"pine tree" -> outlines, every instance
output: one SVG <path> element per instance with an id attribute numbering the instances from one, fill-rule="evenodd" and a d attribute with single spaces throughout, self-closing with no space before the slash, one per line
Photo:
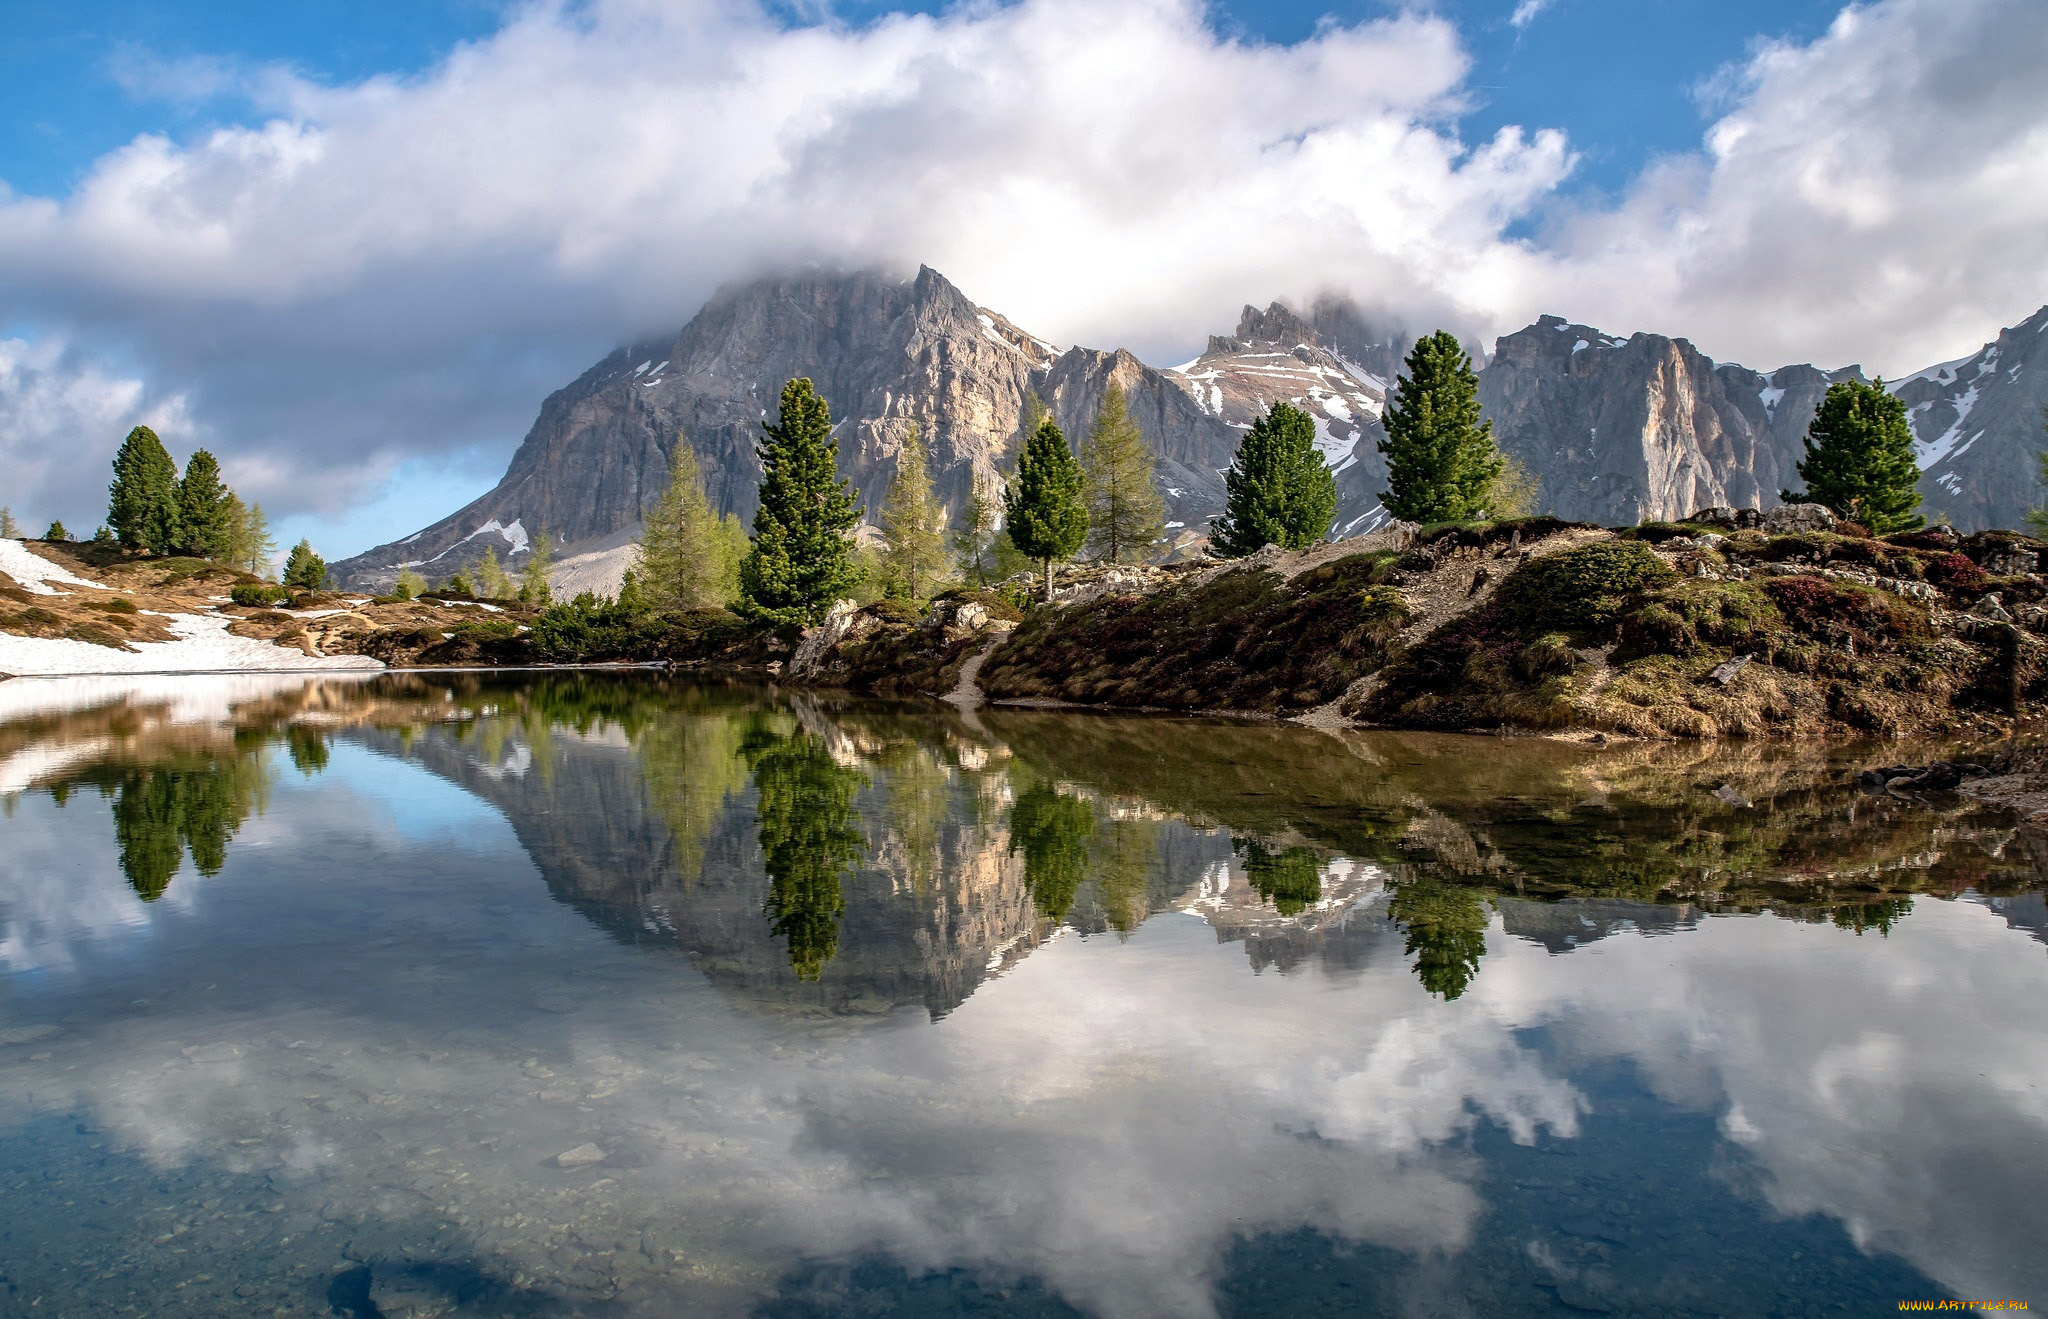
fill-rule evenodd
<path id="1" fill-rule="evenodd" d="M 1418 341 L 1405 359 L 1406 374 L 1397 378 L 1395 398 L 1382 419 L 1387 435 L 1377 446 L 1387 460 L 1390 489 L 1381 495 L 1381 504 L 1396 517 L 1414 523 L 1466 522 L 1490 512 L 1487 504 L 1503 465 L 1493 440 L 1490 421 L 1482 421 L 1477 396 L 1477 379 L 1468 356 L 1453 334 L 1441 330 Z"/>
<path id="2" fill-rule="evenodd" d="M 788 624 L 816 625 L 857 580 L 850 535 L 859 520 L 850 486 L 836 476 L 836 446 L 828 406 L 807 377 L 790 380 L 782 391 L 778 421 L 763 427 L 765 437 L 756 450 L 764 469 L 751 549 L 741 568 L 741 612 L 754 618 Z"/>
<path id="3" fill-rule="evenodd" d="M 670 479 L 659 502 L 647 515 L 636 562 L 639 585 L 652 609 L 662 612 L 719 609 L 729 605 L 737 595 L 737 563 L 730 553 L 726 521 L 737 527 L 737 520 L 729 517 L 722 522 L 707 500 L 693 447 L 679 438 L 671 455 Z"/>
<path id="4" fill-rule="evenodd" d="M 475 570 L 476 593 L 479 598 L 494 600 L 508 599 L 513 595 L 513 588 L 511 579 L 502 566 L 494 546 L 487 544 Z"/>
<path id="5" fill-rule="evenodd" d="M 414 599 L 427 589 L 427 583 L 423 576 L 408 565 L 400 569 L 395 582 L 393 593 L 408 601 Z"/>
<path id="6" fill-rule="evenodd" d="M 67 542 L 71 539 L 70 534 L 60 519 L 52 522 L 45 534 L 44 540 L 55 542 Z"/>
<path id="7" fill-rule="evenodd" d="M 1803 493 L 1780 491 L 1785 503 L 1818 503 L 1880 535 L 1923 527 L 1925 519 L 1914 512 L 1922 500 L 1916 486 L 1920 476 L 1905 402 L 1886 390 L 1882 379 L 1868 384 L 1851 380 L 1831 384 L 1809 426 L 1804 444 L 1806 456 L 1796 467 L 1807 488 Z"/>
<path id="8" fill-rule="evenodd" d="M 532 539 L 529 558 L 522 572 L 518 592 L 519 602 L 537 605 L 548 605 L 552 599 L 551 579 L 554 555 L 554 544 L 550 534 L 544 527 Z"/>
<path id="9" fill-rule="evenodd" d="M 136 426 L 125 439 L 114 460 L 115 477 L 109 488 L 110 500 L 108 523 L 122 544 L 160 554 L 171 553 L 178 541 L 177 468 L 155 433 L 147 426 Z"/>
<path id="10" fill-rule="evenodd" d="M 0 505 L 0 538 L 13 539 L 21 537 L 20 527 L 10 508 Z"/>
<path id="11" fill-rule="evenodd" d="M 443 585 L 443 591 L 469 596 L 473 598 L 478 594 L 471 578 L 465 573 L 459 571 L 450 576 Z"/>
<path id="12" fill-rule="evenodd" d="M 208 450 L 199 449 L 192 454 L 178 483 L 178 522 L 182 549 L 185 553 L 209 559 L 225 559 L 230 551 L 229 501 L 233 496 L 221 480 L 217 460 Z"/>
<path id="13" fill-rule="evenodd" d="M 1087 872 L 1088 842 L 1096 827 L 1093 813 L 1085 801 L 1039 783 L 1019 795 L 1012 806 L 1009 823 L 1010 853 L 1023 852 L 1026 887 L 1041 914 L 1052 921 L 1063 921 Z"/>
<path id="14" fill-rule="evenodd" d="M 1059 426 L 1047 415 L 1028 436 L 1013 485 L 1005 492 L 1007 533 L 1020 551 L 1043 566 L 1046 600 L 1052 599 L 1054 563 L 1070 560 L 1085 544 L 1089 529 L 1089 515 L 1084 499 L 1084 478 Z"/>
<path id="15" fill-rule="evenodd" d="M 883 562 L 885 587 L 890 597 L 915 602 L 925 601 L 947 565 L 943 530 L 943 511 L 934 500 L 927 450 L 919 428 L 913 423 L 899 450 L 896 472 L 878 522 L 884 537 Z"/>
<path id="16" fill-rule="evenodd" d="M 302 538 L 293 548 L 288 557 L 283 578 L 284 586 L 316 590 L 323 588 L 326 582 L 327 569 L 324 560 L 314 552 L 308 540 Z"/>
<path id="17" fill-rule="evenodd" d="M 1154 457 L 1139 427 L 1129 414 L 1126 397 L 1120 388 L 1112 384 L 1106 389 L 1098 416 L 1082 449 L 1081 460 L 1086 477 L 1086 501 L 1090 523 L 1088 545 L 1103 558 L 1113 563 L 1144 558 L 1164 535 L 1164 503 L 1153 480 Z"/>
<path id="18" fill-rule="evenodd" d="M 1221 557 L 1243 557 L 1271 543 L 1292 550 L 1305 549 L 1327 535 L 1336 509 L 1336 482 L 1315 447 L 1315 419 L 1300 410 L 1276 401 L 1265 416 L 1255 421 L 1240 443 L 1226 476 L 1226 508 L 1210 527 L 1211 553 Z"/>

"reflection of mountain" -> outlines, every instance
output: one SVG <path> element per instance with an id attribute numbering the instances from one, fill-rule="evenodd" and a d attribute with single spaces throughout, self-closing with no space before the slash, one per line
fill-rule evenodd
<path id="1" fill-rule="evenodd" d="M 1555 955 L 1622 932 L 1667 933 L 1695 927 L 1702 913 L 1688 904 L 1667 905 L 1612 899 L 1565 899 L 1543 903 L 1501 896 L 1495 902 L 1507 934 L 1541 945 Z"/>
<path id="2" fill-rule="evenodd" d="M 770 913 L 774 892 L 755 817 L 756 792 L 743 787 L 705 819 L 702 839 L 679 837 L 664 810 L 664 795 L 691 788 L 652 774 L 626 737 L 553 728 L 540 770 L 510 775 L 474 755 L 457 728 L 437 726 L 403 753 L 500 808 L 555 895 L 625 942 L 680 948 L 716 984 L 756 1003 L 874 1014 L 914 1003 L 940 1016 L 965 1000 L 981 982 L 1035 945 L 1039 926 L 999 817 L 984 820 L 965 807 L 944 812 L 921 843 L 929 854 L 912 859 L 885 820 L 894 776 L 883 770 L 852 797 L 864 853 L 839 874 L 841 912 L 833 926 L 831 955 L 815 959 L 815 981 L 794 972 L 785 928 Z M 390 734 L 365 735 L 397 753 Z M 971 780 L 949 785 L 964 797 L 974 790 Z"/>

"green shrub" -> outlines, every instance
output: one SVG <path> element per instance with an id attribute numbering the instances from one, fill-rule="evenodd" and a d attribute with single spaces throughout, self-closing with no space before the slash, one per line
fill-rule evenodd
<path id="1" fill-rule="evenodd" d="M 1501 594 L 1524 624 L 1544 630 L 1585 633 L 1606 631 L 1619 620 L 1633 595 L 1675 579 L 1671 568 L 1648 546 L 1635 540 L 1595 543 L 1535 559 L 1516 571 L 1501 588 Z"/>
<path id="2" fill-rule="evenodd" d="M 101 612 L 111 614 L 133 615 L 139 612 L 137 606 L 130 600 L 123 598 L 117 598 L 89 603 L 86 607 Z"/>
<path id="3" fill-rule="evenodd" d="M 292 601 L 292 592 L 284 586 L 259 583 L 243 583 L 230 588 L 229 596 L 233 603 L 246 607 L 259 608 L 287 605 Z"/>
<path id="4" fill-rule="evenodd" d="M 1707 648 L 1742 649 L 1760 644 L 1777 622 L 1777 612 L 1764 592 L 1746 582 L 1680 582 L 1648 593 L 1641 606 L 1622 618 L 1617 659 L 1624 660 L 1654 654 L 1689 656 Z"/>

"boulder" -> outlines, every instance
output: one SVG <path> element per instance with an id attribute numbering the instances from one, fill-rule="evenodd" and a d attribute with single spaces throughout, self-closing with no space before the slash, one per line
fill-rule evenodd
<path id="1" fill-rule="evenodd" d="M 1774 535 L 1787 535 L 1808 532 L 1831 532 L 1838 520 L 1832 511 L 1816 503 L 1781 504 L 1764 515 L 1763 529 Z"/>

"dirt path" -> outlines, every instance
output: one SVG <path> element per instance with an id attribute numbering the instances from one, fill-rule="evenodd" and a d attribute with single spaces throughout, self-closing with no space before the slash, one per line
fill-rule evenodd
<path id="1" fill-rule="evenodd" d="M 997 633 L 963 664 L 954 689 L 941 698 L 965 711 L 971 711 L 986 703 L 986 698 L 978 683 L 978 675 L 989 656 L 1009 639 L 1010 632 L 1003 631 Z"/>
<path id="2" fill-rule="evenodd" d="M 1388 654 L 1398 655 L 1450 621 L 1488 602 L 1508 575 L 1520 564 L 1520 553 L 1502 553 L 1477 557 L 1456 556 L 1402 588 L 1412 619 L 1388 645 Z M 1341 712 L 1342 706 L 1368 698 L 1381 682 L 1380 669 L 1358 679 L 1339 697 L 1293 718 L 1291 722 L 1322 729 L 1335 729 L 1353 726 Z M 1607 538 L 1609 533 L 1593 528 L 1567 530 L 1534 543 L 1527 551 L 1529 558 L 1543 557 Z M 1474 576 L 1482 570 L 1487 576 L 1474 589 Z"/>

